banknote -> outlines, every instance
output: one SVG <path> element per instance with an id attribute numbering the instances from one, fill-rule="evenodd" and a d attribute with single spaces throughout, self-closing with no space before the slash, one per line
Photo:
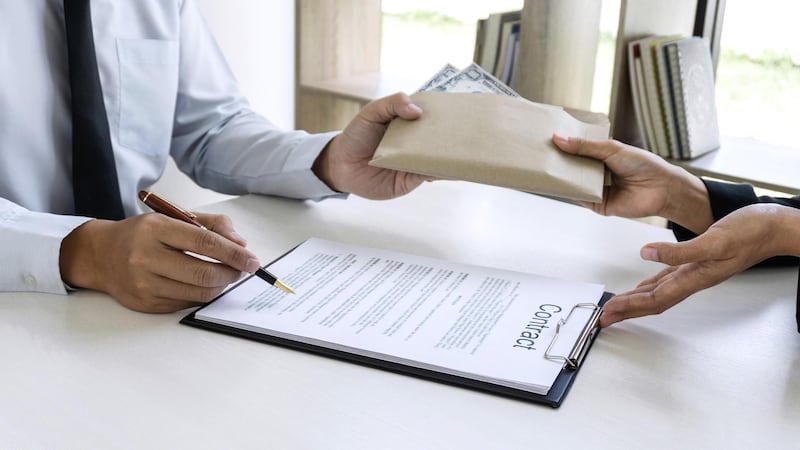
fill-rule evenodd
<path id="1" fill-rule="evenodd" d="M 435 87 L 457 74 L 458 74 L 459 70 L 458 68 L 449 63 L 448 63 L 441 69 L 430 79 L 421 87 L 419 88 L 417 92 L 421 92 L 430 90 Z"/>
<path id="2" fill-rule="evenodd" d="M 431 91 L 454 92 L 493 93 L 516 97 L 520 97 L 517 93 L 473 62 L 467 67 L 443 82 L 430 88 Z"/>

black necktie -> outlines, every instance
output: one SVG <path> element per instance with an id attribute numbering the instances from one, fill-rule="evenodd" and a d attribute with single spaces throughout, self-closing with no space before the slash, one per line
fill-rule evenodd
<path id="1" fill-rule="evenodd" d="M 125 218 L 121 200 L 109 129 L 98 72 L 92 29 L 90 0 L 63 0 L 66 28 L 73 128 L 73 154 L 72 171 L 75 207 L 77 215 L 116 220 Z"/>

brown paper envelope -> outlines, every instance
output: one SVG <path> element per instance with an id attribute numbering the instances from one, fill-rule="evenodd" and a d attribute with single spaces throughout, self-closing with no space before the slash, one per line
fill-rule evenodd
<path id="1" fill-rule="evenodd" d="M 534 103 L 523 99 L 492 94 L 429 92 L 423 92 L 412 95 L 412 100 L 425 111 L 420 119 L 413 121 L 396 119 L 391 123 L 370 164 L 374 166 L 422 174 L 442 178 L 464 180 L 575 200 L 601 202 L 604 182 L 604 167 L 602 162 L 561 152 L 551 141 L 553 132 L 566 136 L 577 136 L 593 139 L 607 139 L 608 126 L 581 122 L 559 107 Z"/>

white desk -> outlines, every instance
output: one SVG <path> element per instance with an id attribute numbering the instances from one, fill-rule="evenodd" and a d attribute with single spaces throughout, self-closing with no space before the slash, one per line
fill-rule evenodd
<path id="1" fill-rule="evenodd" d="M 128 311 L 103 294 L 83 292 L 66 297 L 35 294 L 0 293 L 0 448 L 190 448 L 368 449 L 795 448 L 800 446 L 800 345 L 794 322 L 796 269 L 753 270 L 698 295 L 662 315 L 626 322 L 601 332 L 562 408 L 556 409 L 382 371 L 180 325 L 177 321 L 186 314 L 149 315 Z M 660 269 L 657 264 L 639 261 L 639 247 L 649 241 L 673 239 L 668 231 L 637 222 L 597 216 L 576 206 L 508 190 L 455 182 L 432 182 L 403 198 L 379 203 L 354 198 L 313 203 L 262 197 L 244 197 L 205 208 L 230 215 L 251 246 L 266 262 L 311 235 L 448 259 L 606 284 L 610 291 L 625 290 Z"/>

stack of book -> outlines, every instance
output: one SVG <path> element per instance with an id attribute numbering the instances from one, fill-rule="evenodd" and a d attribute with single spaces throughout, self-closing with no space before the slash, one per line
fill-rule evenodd
<path id="1" fill-rule="evenodd" d="M 478 19 L 474 57 L 474 62 L 498 79 L 513 89 L 516 82 L 516 64 L 518 57 L 521 11 L 517 10 L 491 14 L 487 19 Z"/>
<path id="2" fill-rule="evenodd" d="M 714 92 L 714 72 L 708 42 L 698 37 L 653 36 L 630 42 L 628 46 L 632 95 L 637 122 L 646 148 L 666 158 L 688 160 L 719 148 L 719 134 Z"/>

